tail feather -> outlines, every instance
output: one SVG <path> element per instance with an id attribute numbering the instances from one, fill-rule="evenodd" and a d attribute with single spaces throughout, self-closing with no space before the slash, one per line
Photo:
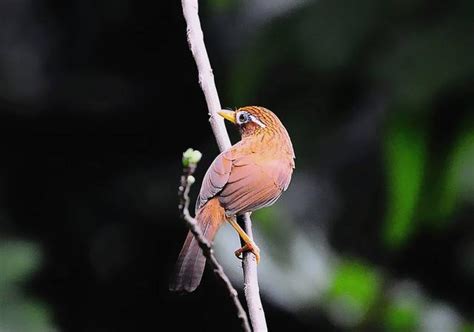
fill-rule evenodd
<path id="1" fill-rule="evenodd" d="M 192 233 L 189 231 L 178 258 L 175 269 L 174 276 L 169 286 L 170 291 L 183 292 L 192 292 L 198 287 L 201 281 L 205 266 L 206 260 L 197 241 Z M 215 198 L 207 202 L 202 208 L 197 211 L 196 219 L 204 235 L 208 241 L 212 242 L 218 230 L 224 221 L 224 210 L 217 199 Z"/>

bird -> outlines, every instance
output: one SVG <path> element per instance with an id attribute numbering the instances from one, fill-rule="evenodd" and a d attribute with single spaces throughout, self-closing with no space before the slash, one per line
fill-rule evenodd
<path id="1" fill-rule="evenodd" d="M 227 221 L 237 232 L 245 244 L 234 252 L 239 259 L 243 253 L 250 251 L 255 255 L 257 264 L 260 260 L 260 249 L 239 225 L 236 220 L 237 216 L 272 205 L 289 186 L 295 165 L 295 155 L 292 143 L 287 131 L 277 116 L 269 109 L 259 106 L 245 106 L 234 111 L 224 110 L 217 112 L 220 116 L 232 123 L 240 130 L 241 140 L 217 156 L 208 169 L 203 178 L 199 194 L 196 201 L 196 220 L 207 240 L 211 243 L 220 227 Z M 171 291 L 183 293 L 193 292 L 200 284 L 204 270 L 206 259 L 192 233 L 189 231 L 178 257 L 173 275 L 169 287 Z"/>

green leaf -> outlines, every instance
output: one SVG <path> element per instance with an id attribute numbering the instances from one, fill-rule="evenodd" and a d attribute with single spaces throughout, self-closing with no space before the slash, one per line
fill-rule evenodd
<path id="1" fill-rule="evenodd" d="M 427 154 L 427 145 L 425 131 L 423 128 L 414 124 L 417 120 L 405 116 L 401 119 L 396 120 L 389 129 L 386 141 L 386 156 L 388 209 L 383 230 L 383 237 L 386 245 L 392 248 L 398 248 L 406 241 L 416 227 L 415 214 L 421 191 Z"/>

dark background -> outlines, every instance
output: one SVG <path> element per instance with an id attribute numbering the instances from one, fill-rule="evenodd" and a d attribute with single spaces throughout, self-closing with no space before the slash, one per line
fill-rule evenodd
<path id="1" fill-rule="evenodd" d="M 214 0 L 201 2 L 201 16 L 205 37 L 223 107 L 266 106 L 278 115 L 291 134 L 297 157 L 295 175 L 287 193 L 276 205 L 254 215 L 257 239 L 263 250 L 260 278 L 267 321 L 270 331 L 471 331 L 473 327 L 474 221 L 474 6 L 472 1 L 311 1 L 291 2 Z M 168 280 L 187 230 L 177 212 L 177 186 L 181 170 L 181 152 L 192 146 L 205 154 L 196 174 L 195 195 L 204 172 L 218 151 L 208 122 L 206 106 L 198 84 L 195 65 L 186 41 L 186 30 L 179 1 L 136 2 L 127 0 L 45 1 L 22 0 L 0 2 L 0 133 L 0 330 L 15 331 L 148 331 L 164 329 L 206 331 L 239 331 L 231 302 L 208 270 L 197 292 L 183 297 L 168 292 Z M 238 264 L 230 253 L 239 246 L 237 236 L 226 229 L 216 246 L 236 285 L 241 286 Z M 235 129 L 228 127 L 234 143 L 238 138 Z"/>

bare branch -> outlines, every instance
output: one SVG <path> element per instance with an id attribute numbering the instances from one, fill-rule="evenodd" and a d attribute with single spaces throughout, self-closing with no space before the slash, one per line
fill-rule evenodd
<path id="1" fill-rule="evenodd" d="M 187 35 L 189 47 L 193 55 L 198 69 L 199 83 L 204 93 L 210 118 L 210 123 L 220 151 L 226 150 L 232 146 L 224 124 L 224 120 L 216 113 L 221 110 L 221 106 L 215 84 L 213 72 L 210 63 L 204 41 L 198 11 L 198 0 L 182 0 L 183 13 L 187 24 Z"/>
<path id="2" fill-rule="evenodd" d="M 189 166 L 184 168 L 178 192 L 180 200 L 179 207 L 182 217 L 186 222 L 189 229 L 191 231 L 198 242 L 203 253 L 218 279 L 222 281 L 228 292 L 232 300 L 237 312 L 237 315 L 241 323 L 243 330 L 250 332 L 251 330 L 248 320 L 247 314 L 244 309 L 238 297 L 238 293 L 233 286 L 230 280 L 224 272 L 223 268 L 218 262 L 213 253 L 212 247 L 203 234 L 195 219 L 189 214 L 189 193 L 192 182 L 189 177 L 193 174 L 196 165 L 192 164 Z"/>
<path id="3" fill-rule="evenodd" d="M 195 60 L 197 66 L 199 78 L 199 83 L 202 89 L 207 103 L 211 126 L 218 145 L 221 152 L 226 150 L 232 146 L 222 118 L 217 113 L 221 108 L 212 70 L 205 45 L 198 12 L 198 0 L 182 0 L 183 13 L 187 24 L 187 35 L 189 46 Z M 250 314 L 251 322 L 255 331 L 267 331 L 265 316 L 259 294 L 257 267 L 256 261 L 248 253 L 244 255 L 243 266 L 245 286 L 245 295 Z M 246 213 L 245 218 L 249 221 L 244 229 L 248 235 L 252 238 L 250 215 Z"/>
<path id="4" fill-rule="evenodd" d="M 244 275 L 244 291 L 250 317 L 250 318 L 254 332 L 268 331 L 264 312 L 260 297 L 257 270 L 257 264 L 255 256 L 250 252 L 244 252 L 242 263 Z M 249 214 L 245 214 L 244 216 L 238 218 L 239 223 L 243 224 L 243 228 L 249 237 L 253 239 L 252 224 Z"/>

